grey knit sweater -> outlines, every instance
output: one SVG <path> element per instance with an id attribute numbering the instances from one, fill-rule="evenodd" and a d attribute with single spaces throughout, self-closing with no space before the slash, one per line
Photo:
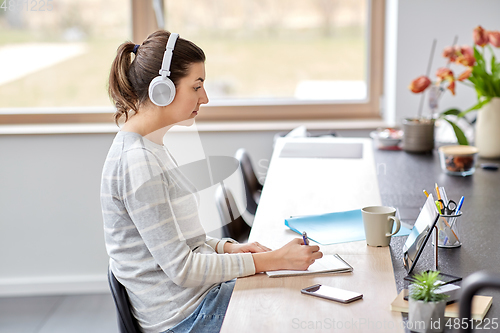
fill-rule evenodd
<path id="1" fill-rule="evenodd" d="M 144 332 L 162 332 L 175 325 L 191 314 L 200 303 L 208 291 L 217 284 L 238 277 L 255 274 L 255 269 L 252 254 L 222 254 L 222 242 L 216 247 L 219 240 L 206 236 L 198 216 L 198 196 L 192 185 L 176 168 L 176 162 L 165 147 L 154 143 L 136 133 L 119 131 L 114 140 L 103 168 L 101 188 L 101 200 L 106 248 L 110 258 L 110 266 L 115 276 L 126 288 L 136 317 Z"/>

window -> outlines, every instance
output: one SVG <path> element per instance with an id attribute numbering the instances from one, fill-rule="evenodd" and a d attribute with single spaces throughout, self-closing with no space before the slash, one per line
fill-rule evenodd
<path id="1" fill-rule="evenodd" d="M 0 10 L 0 70 L 2 74 L 0 80 L 0 108 L 9 108 L 105 106 L 111 105 L 106 93 L 106 83 L 110 65 L 119 43 L 128 38 L 129 26 L 129 8 L 123 1 L 115 0 L 38 0 L 32 1 L 14 0 L 5 2 L 7 6 Z"/>
<path id="2" fill-rule="evenodd" d="M 166 0 L 165 19 L 167 30 L 182 31 L 181 35 L 196 42 L 207 54 L 206 68 L 207 74 L 206 88 L 211 101 L 206 112 L 200 114 L 199 119 L 220 120 L 298 119 L 372 117 L 379 116 L 379 99 L 382 93 L 383 34 L 384 2 L 379 0 L 227 0 L 210 1 L 196 0 L 170 1 Z"/>
<path id="3" fill-rule="evenodd" d="M 378 116 L 378 109 L 382 86 L 382 67 L 384 0 L 185 0 L 181 1 L 165 0 L 163 16 L 167 30 L 178 32 L 203 48 L 207 56 L 207 89 L 211 101 L 205 112 L 200 114 L 199 120 L 235 120 L 345 118 Z M 0 33 L 0 123 L 95 122 L 111 122 L 112 104 L 107 95 L 106 85 L 110 66 L 119 44 L 131 38 L 131 31 L 151 29 L 152 1 L 84 0 L 0 0 Z M 142 15 L 143 19 L 131 18 Z"/>
<path id="4" fill-rule="evenodd" d="M 131 26 L 130 17 L 130 3 L 118 0 L 0 0 L 0 79 L 0 123 L 13 123 L 74 122 L 79 120 L 69 115 L 75 113 L 83 114 L 108 107 L 106 121 L 113 119 L 109 115 L 112 105 L 107 94 L 107 82 L 110 66 L 119 44 L 130 37 Z M 53 115 L 43 117 L 47 111 Z M 9 115 L 1 114 L 5 109 Z"/>

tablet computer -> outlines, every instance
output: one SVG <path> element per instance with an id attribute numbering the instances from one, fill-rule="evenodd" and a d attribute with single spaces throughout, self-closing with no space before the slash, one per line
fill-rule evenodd
<path id="1" fill-rule="evenodd" d="M 403 262 L 408 274 L 411 273 L 426 244 L 432 233 L 432 231 L 439 218 L 439 213 L 436 207 L 434 199 L 432 194 L 430 194 L 421 210 L 412 230 L 411 231 L 403 247 Z"/>

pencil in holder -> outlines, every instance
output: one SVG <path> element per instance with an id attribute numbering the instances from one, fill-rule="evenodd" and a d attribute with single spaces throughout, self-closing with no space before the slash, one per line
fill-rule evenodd
<path id="1" fill-rule="evenodd" d="M 462 244 L 460 237 L 461 237 L 459 225 L 459 218 L 463 215 L 459 211 L 458 214 L 449 215 L 441 214 L 437 223 L 438 233 L 438 247 L 447 248 L 453 248 L 460 247 Z M 435 245 L 434 237 L 433 239 L 433 245 Z"/>

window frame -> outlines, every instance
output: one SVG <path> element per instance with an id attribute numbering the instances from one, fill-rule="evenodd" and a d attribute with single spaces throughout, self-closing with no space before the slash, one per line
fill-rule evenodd
<path id="1" fill-rule="evenodd" d="M 384 47 L 385 19 L 385 0 L 368 0 L 369 15 L 367 27 L 368 36 L 367 79 L 367 99 L 362 101 L 326 101 L 282 99 L 278 100 L 260 100 L 256 99 L 240 100 L 228 100 L 212 101 L 207 105 L 202 106 L 202 111 L 197 118 L 198 121 L 255 121 L 278 120 L 318 120 L 374 118 L 381 119 L 381 99 L 383 95 Z M 114 107 L 94 107 L 34 108 L 0 108 L 0 124 L 49 124 L 72 123 L 106 123 L 113 122 Z M 133 38 L 135 42 L 143 40 L 149 31 L 155 30 L 153 5 L 150 11 L 144 10 L 147 3 L 152 4 L 151 0 L 144 1 L 132 0 L 132 28 Z"/>

